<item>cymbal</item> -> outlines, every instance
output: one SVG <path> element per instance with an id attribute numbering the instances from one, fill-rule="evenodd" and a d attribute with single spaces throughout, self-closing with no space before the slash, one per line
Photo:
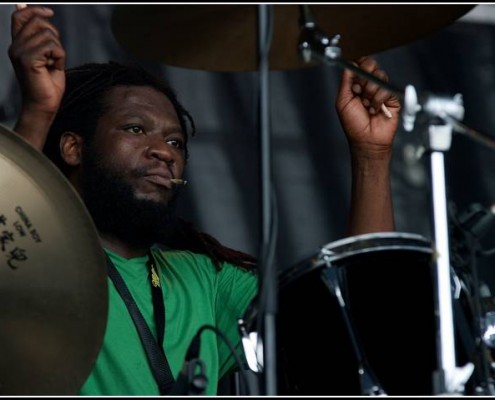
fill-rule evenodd
<path id="1" fill-rule="evenodd" d="M 0 238 L 0 395 L 76 395 L 89 375 L 101 346 L 106 326 L 108 304 L 107 281 L 105 257 L 94 225 L 79 196 L 59 170 L 45 157 L 15 133 L 0 124 Z"/>
<path id="2" fill-rule="evenodd" d="M 217 71 L 252 71 L 257 69 L 257 5 L 173 5 L 161 4 L 157 5 L 119 5 L 115 7 L 112 19 L 112 30 L 117 41 L 135 56 L 142 59 L 174 66 L 195 69 Z M 332 5 L 310 5 L 319 29 L 330 37 L 336 34 L 341 34 L 342 58 L 352 60 L 365 55 L 370 55 L 405 44 L 426 36 L 450 24 L 472 9 L 476 5 L 390 5 L 386 4 Z M 314 64 L 305 64 L 298 55 L 298 44 L 300 32 L 298 5 L 273 5 L 273 36 L 269 61 L 271 70 L 283 70 L 307 67 Z"/>

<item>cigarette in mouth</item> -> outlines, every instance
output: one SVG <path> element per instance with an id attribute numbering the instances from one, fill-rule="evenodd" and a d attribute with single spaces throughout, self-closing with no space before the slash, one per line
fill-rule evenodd
<path id="1" fill-rule="evenodd" d="M 187 184 L 187 180 L 178 179 L 172 178 L 174 179 L 170 179 L 171 182 L 176 185 L 185 185 Z"/>

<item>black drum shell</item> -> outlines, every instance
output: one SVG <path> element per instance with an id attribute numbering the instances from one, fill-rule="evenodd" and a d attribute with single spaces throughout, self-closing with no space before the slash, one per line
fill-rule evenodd
<path id="1" fill-rule="evenodd" d="M 433 395 L 433 374 L 436 367 L 436 338 L 432 265 L 433 253 L 431 243 L 418 235 L 389 233 L 365 235 L 344 240 L 325 246 L 322 252 L 281 273 L 279 281 L 279 307 L 277 319 L 277 376 L 279 395 L 363 395 L 359 372 L 360 365 L 350 337 L 354 336 L 369 367 L 368 372 L 372 372 L 387 395 Z M 349 328 L 346 324 L 337 298 L 324 282 L 323 276 L 328 268 L 336 269 L 347 312 L 353 325 Z M 325 261 L 325 252 L 330 254 Z"/>

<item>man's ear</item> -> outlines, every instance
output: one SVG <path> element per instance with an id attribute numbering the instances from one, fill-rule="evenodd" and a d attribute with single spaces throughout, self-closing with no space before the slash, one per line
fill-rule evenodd
<path id="1" fill-rule="evenodd" d="M 62 159 L 69 165 L 74 167 L 80 165 L 82 155 L 83 139 L 80 135 L 70 131 L 67 131 L 62 134 L 60 141 L 60 150 Z"/>

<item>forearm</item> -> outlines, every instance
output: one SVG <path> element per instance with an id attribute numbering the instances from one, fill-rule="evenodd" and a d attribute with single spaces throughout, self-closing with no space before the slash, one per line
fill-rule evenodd
<path id="1" fill-rule="evenodd" d="M 12 14 L 11 29 L 12 42 L 9 48 L 8 54 L 17 77 L 22 96 L 22 109 L 14 129 L 19 135 L 38 150 L 42 151 L 50 128 L 60 105 L 65 89 L 65 63 L 66 57 L 57 28 L 49 20 L 54 14 L 52 9 L 46 7 L 18 5 L 16 11 Z"/>
<path id="2" fill-rule="evenodd" d="M 351 205 L 348 230 L 348 235 L 357 235 L 367 233 L 383 231 L 393 231 L 395 227 L 391 193 L 390 174 L 391 150 L 373 153 L 356 150 L 351 151 L 352 174 Z"/>
<path id="3" fill-rule="evenodd" d="M 34 147 L 41 152 L 42 151 L 51 125 L 55 117 L 55 113 L 50 113 L 23 109 L 14 128 L 14 131 L 27 141 Z"/>

